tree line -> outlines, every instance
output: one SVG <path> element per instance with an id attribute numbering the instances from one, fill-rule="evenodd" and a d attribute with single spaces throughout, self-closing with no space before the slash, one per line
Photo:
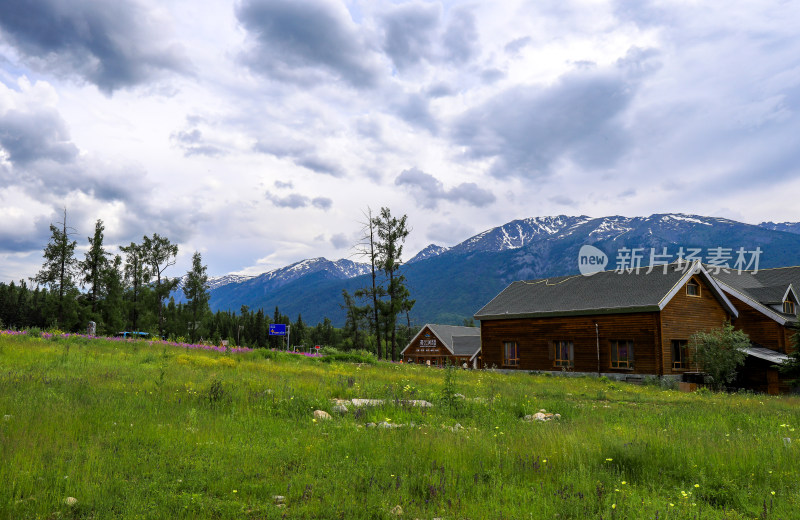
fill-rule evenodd
<path id="1" fill-rule="evenodd" d="M 403 243 L 408 234 L 406 216 L 394 218 L 388 208 L 383 208 L 376 216 L 368 209 L 365 213 L 364 238 L 358 245 L 358 252 L 367 258 L 371 267 L 370 284 L 351 295 L 344 290 L 342 307 L 347 315 L 344 327 L 337 329 L 327 317 L 315 326 L 305 323 L 301 314 L 293 321 L 276 307 L 272 315 L 243 306 L 238 313 L 229 311 L 210 312 L 207 269 L 199 252 L 194 252 L 191 268 L 182 279 L 167 276 L 167 270 L 177 262 L 178 246 L 157 233 L 119 248 L 121 254 L 111 255 L 104 242 L 104 222 L 97 220 L 84 257 L 76 258 L 75 230 L 68 225 L 66 209 L 60 221 L 50 225 L 50 238 L 44 249 L 44 262 L 41 270 L 28 281 L 0 283 L 0 328 L 24 329 L 34 327 L 85 333 L 89 321 L 96 323 L 98 335 L 113 335 L 122 331 L 145 331 L 167 339 L 219 343 L 225 340 L 231 345 L 282 348 L 286 340 L 282 337 L 268 335 L 269 323 L 288 324 L 292 346 L 330 346 L 344 350 L 364 349 L 386 358 L 398 359 L 398 345 L 405 345 L 418 330 L 411 325 L 409 312 L 414 305 L 400 269 Z M 187 302 L 176 303 L 171 295 L 177 289 L 181 289 Z M 405 323 L 398 321 L 404 313 Z"/>

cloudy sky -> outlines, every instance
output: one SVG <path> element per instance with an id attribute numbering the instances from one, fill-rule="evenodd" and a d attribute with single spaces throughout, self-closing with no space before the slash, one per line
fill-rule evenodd
<path id="1" fill-rule="evenodd" d="M 482 230 L 519 218 L 557 214 L 603 216 L 682 212 L 727 217 L 748 222 L 800 220 L 800 3 L 780 1 L 746 2 L 553 0 L 444 2 L 365 0 L 3 0 L 0 4 L 0 280 L 20 279 L 36 273 L 51 224 L 65 207 L 81 247 L 98 219 L 104 219 L 107 244 L 125 244 L 156 232 L 179 242 L 181 254 L 173 276 L 187 271 L 192 251 L 200 250 L 212 276 L 235 272 L 255 274 L 310 257 L 349 258 L 367 205 L 407 215 L 413 230 L 406 245 L 407 258 L 431 242 L 451 246 Z"/>

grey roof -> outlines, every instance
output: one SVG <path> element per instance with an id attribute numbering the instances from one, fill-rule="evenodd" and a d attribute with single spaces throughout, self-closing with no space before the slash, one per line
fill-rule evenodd
<path id="1" fill-rule="evenodd" d="M 788 358 L 788 355 L 769 349 L 762 347 L 752 345 L 749 347 L 744 349 L 747 354 L 751 356 L 778 364 L 785 362 Z"/>
<path id="2" fill-rule="evenodd" d="M 797 296 L 797 291 L 800 286 L 800 266 L 796 266 L 753 271 L 743 271 L 731 270 L 726 273 L 721 271 L 713 275 L 715 279 L 730 288 L 741 293 L 747 297 L 766 306 L 782 303 L 784 297 L 791 286 Z M 794 320 L 795 316 L 769 309 L 789 320 Z"/>
<path id="3" fill-rule="evenodd" d="M 663 267 L 656 267 L 649 274 L 647 268 L 627 272 L 605 271 L 589 276 L 578 275 L 529 281 L 514 282 L 475 314 L 475 319 L 496 319 L 563 315 L 600 314 L 651 311 L 658 311 L 666 304 L 683 281 L 693 273 L 700 274 L 713 288 L 717 285 L 698 262 L 680 267 L 675 264 L 668 266 L 665 273 Z M 721 291 L 714 290 L 716 298 L 736 316 L 736 311 Z"/>
<path id="4" fill-rule="evenodd" d="M 426 324 L 422 329 L 426 327 L 430 329 L 451 353 L 455 355 L 473 355 L 475 350 L 460 354 L 455 350 L 454 343 L 462 343 L 469 346 L 471 339 L 464 338 L 477 338 L 477 348 L 480 348 L 480 327 L 473 327 L 433 324 Z M 403 350 L 401 354 L 410 347 L 416 336 L 415 336 Z"/>
<path id="5" fill-rule="evenodd" d="M 468 336 L 452 336 L 453 344 L 453 353 L 457 356 L 474 356 L 481 348 L 481 339 L 480 335 L 472 335 Z M 480 331 L 479 327 L 477 330 Z"/>

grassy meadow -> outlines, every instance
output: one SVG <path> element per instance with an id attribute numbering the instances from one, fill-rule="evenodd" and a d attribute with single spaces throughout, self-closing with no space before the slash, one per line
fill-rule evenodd
<path id="1" fill-rule="evenodd" d="M 594 379 L 440 369 L 385 363 L 355 365 L 262 350 L 230 354 L 135 342 L 0 334 L 0 518 L 19 519 L 213 518 L 228 519 L 310 518 L 579 519 L 795 519 L 800 518 L 800 398 L 682 392 Z M 370 398 L 387 400 L 385 405 L 334 413 L 332 399 Z M 521 418 L 542 409 L 562 415 L 560 420 L 528 423 Z M 403 406 L 398 401 L 421 398 L 434 404 L 431 408 Z M 313 420 L 314 409 L 330 411 L 332 420 Z M 364 427 L 382 421 L 404 425 L 396 428 Z M 455 392 L 467 398 L 447 399 Z"/>

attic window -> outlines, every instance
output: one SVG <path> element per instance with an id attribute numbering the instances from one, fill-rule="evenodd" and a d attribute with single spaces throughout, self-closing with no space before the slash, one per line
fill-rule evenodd
<path id="1" fill-rule="evenodd" d="M 692 278 L 686 285 L 686 294 L 690 296 L 694 296 L 699 297 L 700 295 L 700 286 L 696 279 Z"/>
<path id="2" fill-rule="evenodd" d="M 792 315 L 796 314 L 795 305 L 796 304 L 792 301 L 787 299 L 787 300 L 783 302 L 783 312 L 787 314 L 792 314 Z"/>

